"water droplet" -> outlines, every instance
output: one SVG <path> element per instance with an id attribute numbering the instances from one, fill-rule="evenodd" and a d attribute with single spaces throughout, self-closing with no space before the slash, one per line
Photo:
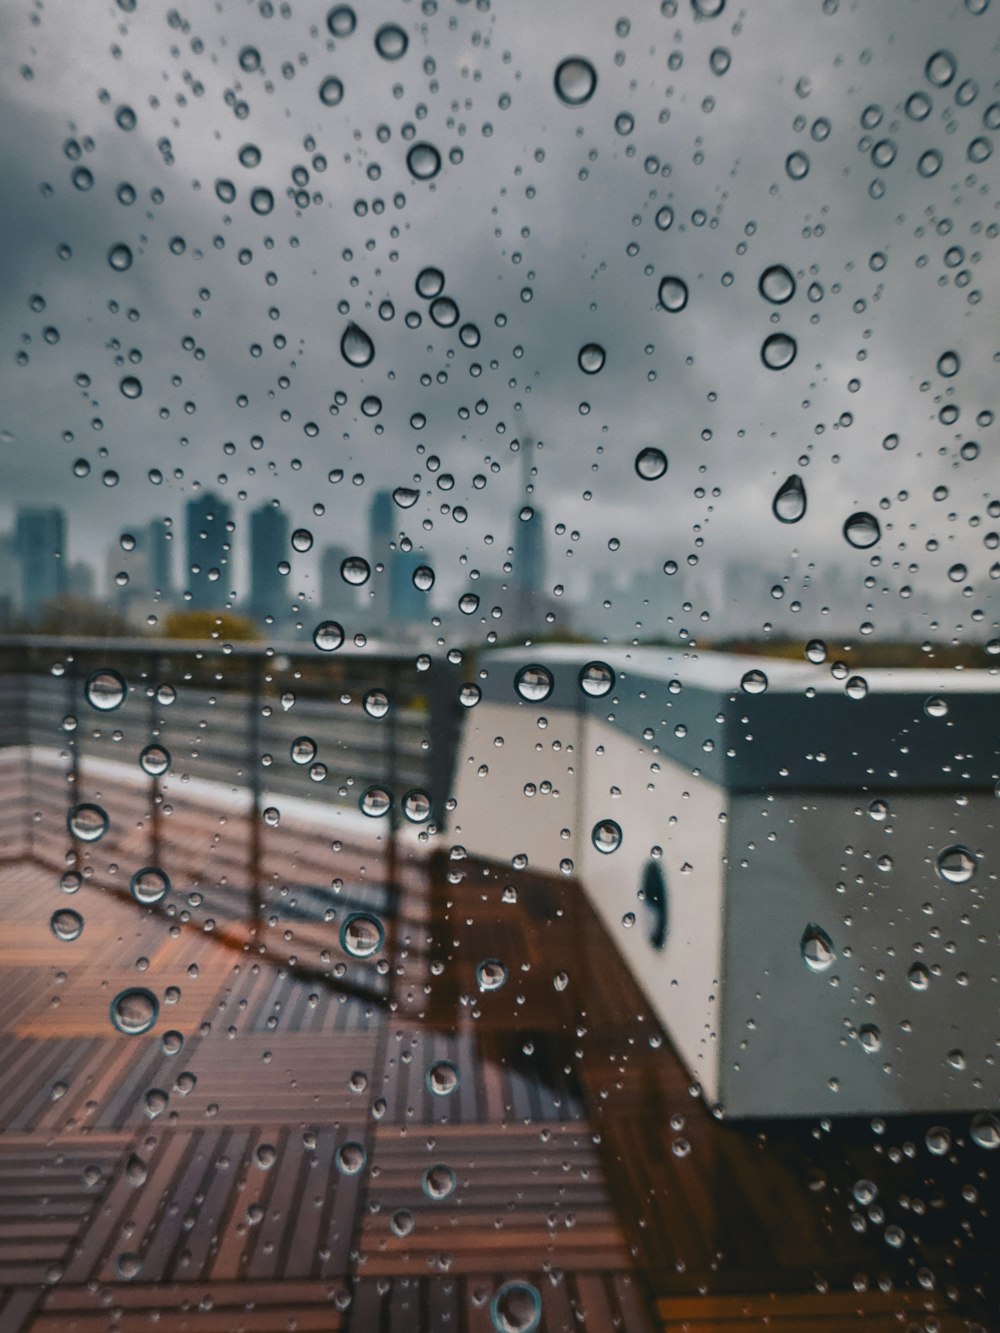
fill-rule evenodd
<path id="1" fill-rule="evenodd" d="M 810 160 L 807 154 L 798 149 L 787 156 L 785 164 L 786 173 L 792 180 L 801 180 L 808 174 L 810 167 Z"/>
<path id="2" fill-rule="evenodd" d="M 390 1220 L 390 1229 L 397 1238 L 404 1238 L 412 1232 L 415 1224 L 412 1212 L 407 1209 L 400 1209 L 393 1214 Z"/>
<path id="3" fill-rule="evenodd" d="M 930 973 L 926 966 L 920 962 L 916 962 L 909 969 L 907 973 L 907 978 L 913 990 L 922 992 L 928 989 L 930 982 Z"/>
<path id="4" fill-rule="evenodd" d="M 881 531 L 879 523 L 875 516 L 865 511 L 859 511 L 850 516 L 845 522 L 843 528 L 843 535 L 849 544 L 858 549 L 867 549 L 876 544 L 881 538 Z"/>
<path id="5" fill-rule="evenodd" d="M 796 282 L 790 271 L 784 265 L 771 265 L 761 275 L 758 285 L 758 290 L 763 298 L 773 304 L 784 304 L 792 298 L 796 289 Z"/>
<path id="6" fill-rule="evenodd" d="M 723 11 L 725 4 L 725 0 L 692 0 L 692 8 L 696 16 L 700 18 L 714 18 L 719 16 Z"/>
<path id="7" fill-rule="evenodd" d="M 434 1095 L 443 1097 L 451 1094 L 458 1088 L 460 1079 L 458 1067 L 452 1062 L 448 1060 L 443 1060 L 434 1063 L 427 1071 L 426 1080 L 427 1087 Z"/>
<path id="8" fill-rule="evenodd" d="M 240 51 L 238 57 L 238 63 L 243 71 L 249 73 L 255 72 L 260 67 L 261 61 L 259 50 L 252 46 L 244 46 Z"/>
<path id="9" fill-rule="evenodd" d="M 425 1171 L 422 1178 L 422 1188 L 427 1198 L 433 1201 L 440 1201 L 450 1196 L 457 1186 L 457 1178 L 454 1171 L 448 1166 L 444 1164 L 435 1164 Z"/>
<path id="10" fill-rule="evenodd" d="M 932 718 L 939 718 L 946 717 L 949 711 L 948 704 L 943 698 L 932 696 L 925 700 L 923 707 L 924 714 Z"/>
<path id="11" fill-rule="evenodd" d="M 119 993 L 112 1002 L 110 1008 L 111 1021 L 118 1030 L 126 1035 L 141 1035 L 149 1031 L 154 1025 L 158 1016 L 159 1004 L 152 992 L 144 988 L 129 988 Z"/>
<path id="12" fill-rule="evenodd" d="M 238 153 L 238 159 L 241 165 L 247 169 L 254 169 L 259 165 L 262 159 L 262 154 L 260 149 L 257 145 L 250 143 L 241 147 Z"/>
<path id="13" fill-rule="evenodd" d="M 428 793 L 421 789 L 413 789 L 404 795 L 402 803 L 402 809 L 405 817 L 413 823 L 424 823 L 430 818 L 431 810 L 431 799 Z"/>
<path id="14" fill-rule="evenodd" d="M 327 18 L 327 26 L 330 33 L 336 37 L 349 37 L 356 29 L 356 14 L 351 6 L 343 4 L 333 7 L 329 12 Z"/>
<path id="15" fill-rule="evenodd" d="M 554 684 L 551 672 L 543 666 L 531 664 L 521 668 L 516 674 L 514 683 L 517 693 L 524 699 L 533 703 L 544 701 L 552 692 Z"/>
<path id="16" fill-rule="evenodd" d="M 583 346 L 578 353 L 578 365 L 583 372 L 589 375 L 597 374 L 604 367 L 606 356 L 604 348 L 594 342 Z"/>
<path id="17" fill-rule="evenodd" d="M 482 961 L 478 964 L 476 970 L 477 982 L 481 991 L 495 991 L 502 987 L 508 978 L 508 969 L 499 959 L 491 958 Z"/>
<path id="18" fill-rule="evenodd" d="M 384 717 L 388 713 L 390 705 L 388 695 L 382 689 L 372 689 L 365 694 L 363 701 L 364 710 L 370 716 L 377 719 Z"/>
<path id="19" fill-rule="evenodd" d="M 176 1055 L 183 1048 L 184 1040 L 183 1034 L 176 1030 L 168 1030 L 163 1035 L 161 1039 L 161 1044 L 164 1054 L 171 1056 Z M 168 988 L 165 998 L 170 1002 L 170 989 Z"/>
<path id="20" fill-rule="evenodd" d="M 747 694 L 756 695 L 766 692 L 769 683 L 766 674 L 760 669 L 750 669 L 742 676 L 740 684 L 742 690 Z"/>
<path id="21" fill-rule="evenodd" d="M 407 166 L 412 176 L 419 180 L 430 180 L 437 175 L 441 167 L 441 159 L 440 154 L 435 146 L 426 142 L 417 142 L 407 152 Z"/>
<path id="22" fill-rule="evenodd" d="M 100 806 L 93 803 L 82 803 L 73 807 L 68 814 L 67 821 L 68 830 L 72 836 L 86 843 L 98 842 L 107 833 L 110 823 L 108 813 Z"/>
<path id="23" fill-rule="evenodd" d="M 959 844 L 955 844 L 941 850 L 936 859 L 936 866 L 939 876 L 949 883 L 958 884 L 966 883 L 972 879 L 977 867 L 977 858 L 969 848 Z"/>
<path id="24" fill-rule="evenodd" d="M 126 105 L 122 105 L 117 110 L 115 116 L 116 123 L 122 130 L 127 132 L 133 130 L 137 122 L 137 118 L 133 109 Z"/>
<path id="25" fill-rule="evenodd" d="M 290 540 L 292 546 L 295 551 L 302 553 L 306 552 L 312 548 L 314 539 L 312 533 L 308 529 L 300 528 L 292 532 Z"/>
<path id="26" fill-rule="evenodd" d="M 148 1167 L 146 1162 L 136 1154 L 132 1153 L 127 1160 L 125 1168 L 125 1175 L 128 1183 L 135 1187 L 139 1187 L 145 1183 L 148 1177 Z"/>
<path id="27" fill-rule="evenodd" d="M 159 867 L 147 866 L 135 872 L 130 881 L 130 891 L 134 899 L 142 905 L 152 905 L 161 901 L 169 891 L 171 886 L 168 876 Z"/>
<path id="28" fill-rule="evenodd" d="M 939 374 L 946 378 L 952 378 L 957 374 L 961 366 L 961 362 L 959 354 L 956 351 L 950 350 L 942 353 L 939 357 L 936 364 Z"/>
<path id="29" fill-rule="evenodd" d="M 78 938 L 83 931 L 84 920 L 81 914 L 71 909 L 63 908 L 53 912 L 50 919 L 50 928 L 53 934 L 60 940 L 69 942 Z"/>
<path id="30" fill-rule="evenodd" d="M 278 1155 L 276 1147 L 269 1143 L 263 1143 L 258 1145 L 254 1153 L 254 1161 L 256 1166 L 262 1171 L 268 1171 L 275 1164 Z"/>
<path id="31" fill-rule="evenodd" d="M 575 106 L 584 104 L 592 97 L 597 85 L 597 74 L 590 62 L 581 57 L 571 57 L 562 61 L 555 71 L 554 84 L 557 95 L 566 105 Z"/>
<path id="32" fill-rule="evenodd" d="M 363 793 L 359 800 L 359 807 L 364 814 L 372 818 L 383 818 L 390 812 L 392 805 L 392 795 L 386 789 L 378 786 L 372 786 Z"/>
<path id="33" fill-rule="evenodd" d="M 812 972 L 825 972 L 832 964 L 836 956 L 833 944 L 827 932 L 814 923 L 810 923 L 805 929 L 800 942 L 800 952 L 803 960 Z"/>
<path id="34" fill-rule="evenodd" d="M 460 598 L 458 604 L 460 610 L 463 614 L 470 615 L 475 613 L 479 606 L 480 602 L 478 595 L 471 593 L 465 593 Z"/>
<path id="35" fill-rule="evenodd" d="M 881 1035 L 878 1027 L 872 1024 L 864 1024 L 858 1030 L 858 1040 L 863 1049 L 869 1053 L 877 1053 L 881 1047 Z"/>
<path id="36" fill-rule="evenodd" d="M 413 571 L 412 580 L 413 584 L 419 591 L 428 591 L 434 586 L 435 578 L 434 570 L 430 567 L 425 565 L 420 565 Z"/>
<path id="37" fill-rule="evenodd" d="M 341 339 L 340 349 L 343 358 L 351 365 L 357 368 L 367 367 L 373 361 L 375 354 L 374 344 L 367 334 L 356 323 L 350 322 L 344 332 Z"/>
<path id="38" fill-rule="evenodd" d="M 160 776 L 167 771 L 171 763 L 171 757 L 169 751 L 161 745 L 153 743 L 145 747 L 140 754 L 139 761 L 144 772 L 151 776 Z"/>
<path id="39" fill-rule="evenodd" d="M 142 385 L 140 380 L 134 376 L 125 376 L 120 382 L 119 388 L 122 395 L 126 398 L 132 400 L 138 399 L 142 393 Z"/>
<path id="40" fill-rule="evenodd" d="M 167 1092 L 158 1088 L 152 1088 L 147 1091 L 144 1101 L 145 1114 L 151 1119 L 157 1118 L 166 1108 L 169 1102 L 169 1096 Z"/>
<path id="41" fill-rule="evenodd" d="M 438 327 L 447 328 L 453 327 L 458 322 L 460 315 L 458 306 L 450 297 L 442 296 L 432 301 L 429 312 L 432 320 Z"/>
<path id="42" fill-rule="evenodd" d="M 666 276 L 660 280 L 658 292 L 658 299 L 663 308 L 672 313 L 680 312 L 685 308 L 688 302 L 688 289 L 686 283 L 680 278 L 676 276 Z"/>
<path id="43" fill-rule="evenodd" d="M 340 940 L 341 948 L 352 957 L 364 959 L 372 956 L 383 948 L 385 936 L 382 924 L 374 915 L 362 912 L 353 912 L 345 919 L 340 930 Z"/>
<path id="44" fill-rule="evenodd" d="M 466 683 L 461 688 L 459 692 L 459 700 L 463 707 L 470 708 L 475 706 L 480 702 L 481 696 L 481 691 L 480 687 L 473 683 Z"/>
<path id="45" fill-rule="evenodd" d="M 416 291 L 422 298 L 430 300 L 440 295 L 444 288 L 445 282 L 445 275 L 440 269 L 433 267 L 427 267 L 419 272 L 415 284 Z"/>
<path id="46" fill-rule="evenodd" d="M 952 1140 L 949 1130 L 942 1126 L 931 1126 L 925 1133 L 925 1145 L 931 1154 L 937 1156 L 944 1156 L 950 1151 Z"/>
<path id="47" fill-rule="evenodd" d="M 664 452 L 656 447 L 649 446 L 641 450 L 636 456 L 634 463 L 635 470 L 639 477 L 645 480 L 655 480 L 664 476 L 668 468 L 668 461 Z"/>
<path id="48" fill-rule="evenodd" d="M 777 519 L 784 523 L 794 523 L 800 521 L 805 514 L 807 506 L 807 497 L 803 481 L 799 475 L 791 474 L 777 491 L 772 502 L 772 512 Z"/>
<path id="49" fill-rule="evenodd" d="M 274 197 L 270 189 L 259 185 L 251 193 L 250 201 L 252 210 L 259 215 L 266 216 L 272 212 L 274 205 Z"/>
<path id="50" fill-rule="evenodd" d="M 945 50 L 939 50 L 930 56 L 925 65 L 925 74 L 929 82 L 938 87 L 948 86 L 954 78 L 957 68 L 956 58 L 949 52 Z"/>
<path id="51" fill-rule="evenodd" d="M 337 622 L 329 620 L 320 623 L 314 631 L 313 640 L 316 647 L 322 651 L 329 652 L 339 649 L 344 641 L 344 632 L 342 626 Z"/>
<path id="52" fill-rule="evenodd" d="M 127 271 L 133 263 L 133 255 L 129 246 L 123 243 L 118 243 L 111 248 L 108 254 L 108 262 L 112 269 L 121 272 Z"/>
<path id="53" fill-rule="evenodd" d="M 942 153 L 935 149 L 929 149 L 922 154 L 918 160 L 917 166 L 918 174 L 925 178 L 931 178 L 939 172 L 943 163 Z"/>
<path id="54" fill-rule="evenodd" d="M 1000 1147 L 1000 1121 L 993 1113 L 982 1113 L 973 1117 L 970 1123 L 970 1137 L 979 1147 L 989 1150 L 994 1150 Z"/>
<path id="55" fill-rule="evenodd" d="M 792 364 L 797 354 L 797 344 L 794 338 L 784 333 L 775 333 L 766 338 L 761 349 L 761 358 L 764 365 L 771 370 L 783 370 Z"/>
<path id="56" fill-rule="evenodd" d="M 352 556 L 344 559 L 340 571 L 342 579 L 347 583 L 353 586 L 361 586 L 367 582 L 370 577 L 371 569 L 368 561 L 359 556 Z"/>
<path id="57" fill-rule="evenodd" d="M 293 763 L 302 766 L 309 764 L 316 758 L 317 746 L 314 740 L 308 736 L 299 736 L 292 741 L 290 747 L 290 757 Z"/>
<path id="58" fill-rule="evenodd" d="M 376 31 L 374 42 L 378 54 L 387 60 L 394 61 L 403 57 L 407 51 L 409 42 L 408 35 L 402 28 L 395 24 L 388 23 L 383 25 Z"/>
<path id="59" fill-rule="evenodd" d="M 815 664 L 819 664 L 825 661 L 827 657 L 827 646 L 823 641 L 816 639 L 809 641 L 806 647 L 805 654 L 808 660 Z"/>
<path id="60" fill-rule="evenodd" d="M 137 1253 L 130 1251 L 124 1251 L 116 1257 L 116 1272 L 118 1277 L 126 1281 L 134 1279 L 139 1273 L 141 1269 L 141 1258 Z"/>
<path id="61" fill-rule="evenodd" d="M 416 503 L 419 498 L 419 491 L 412 488 L 400 486 L 394 489 L 393 494 L 393 501 L 400 509 L 409 509 Z"/>
<path id="62" fill-rule="evenodd" d="M 591 839 L 593 845 L 598 852 L 607 855 L 613 853 L 621 846 L 623 835 L 620 826 L 614 820 L 606 819 L 595 824 L 592 830 Z"/>
<path id="63" fill-rule="evenodd" d="M 336 1152 L 336 1165 L 341 1174 L 348 1176 L 358 1175 L 363 1169 L 366 1163 L 366 1153 L 363 1145 L 355 1141 L 348 1141 L 341 1145 Z"/>
<path id="64" fill-rule="evenodd" d="M 668 205 L 664 205 L 658 211 L 655 216 L 655 224 L 659 230 L 664 231 L 669 230 L 673 223 L 674 219 L 674 210 Z"/>
<path id="65" fill-rule="evenodd" d="M 108 712 L 113 711 L 121 706 L 127 696 L 127 685 L 122 676 L 116 671 L 110 668 L 105 668 L 95 672 L 88 678 L 85 689 L 85 696 L 89 704 L 98 711 Z"/>
<path id="66" fill-rule="evenodd" d="M 880 823 L 885 822 L 890 812 L 889 804 L 882 799 L 872 800 L 868 807 L 868 813 L 870 818 L 875 822 Z"/>
<path id="67" fill-rule="evenodd" d="M 615 677 L 613 669 L 606 663 L 599 661 L 592 661 L 581 668 L 578 678 L 578 684 L 583 693 L 591 697 L 601 697 L 609 693 L 613 687 Z"/>
<path id="68" fill-rule="evenodd" d="M 320 101 L 326 106 L 331 107 L 337 106 L 342 101 L 344 94 L 344 87 L 342 81 L 334 76 L 328 76 L 321 84 L 319 90 Z"/>
<path id="69" fill-rule="evenodd" d="M 497 1291 L 490 1306 L 490 1315 L 495 1333 L 535 1333 L 541 1323 L 542 1309 L 541 1297 L 537 1289 L 529 1283 L 517 1280 L 504 1283 Z"/>
<path id="70" fill-rule="evenodd" d="M 868 684 L 865 678 L 856 675 L 848 678 L 845 684 L 845 693 L 853 700 L 859 700 L 865 698 L 868 692 Z"/>

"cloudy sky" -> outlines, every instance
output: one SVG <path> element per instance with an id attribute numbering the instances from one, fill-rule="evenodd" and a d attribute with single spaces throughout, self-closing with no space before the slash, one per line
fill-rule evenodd
<path id="1" fill-rule="evenodd" d="M 468 569 L 499 570 L 524 496 L 517 440 L 536 437 L 534 496 L 548 531 L 549 580 L 581 599 L 595 574 L 619 582 L 696 554 L 704 597 L 742 562 L 741 609 L 801 635 L 821 629 L 820 608 L 838 587 L 854 619 L 889 634 L 904 610 L 981 641 L 996 633 L 988 504 L 1000 491 L 996 454 L 997 254 L 1000 6 L 976 0 L 771 0 L 750 6 L 679 0 L 677 4 L 384 2 L 359 7 L 353 32 L 331 36 L 325 5 L 18 2 L 3 8 L 3 152 L 1 525 L 20 503 L 58 501 L 69 511 L 71 554 L 102 567 L 109 542 L 153 515 L 172 515 L 180 535 L 186 501 L 201 489 L 225 493 L 238 517 L 272 497 L 317 539 L 367 551 L 366 510 L 378 487 L 418 486 L 421 500 L 398 516 L 399 531 L 427 550 L 445 596 L 465 585 Z M 554 87 L 557 66 L 575 56 L 592 64 L 597 84 L 588 101 L 567 106 Z M 459 322 L 439 328 L 414 283 L 428 265 L 442 270 Z M 801 522 L 780 524 L 770 510 L 775 490 L 797 472 L 809 499 Z M 882 539 L 868 552 L 851 549 L 841 529 L 856 510 L 878 515 Z M 375 359 L 362 368 L 343 359 L 340 339 L 352 321 L 371 337 Z M 757 290 L 762 273 L 777 264 L 795 276 L 792 299 L 772 305 Z M 774 333 L 791 335 L 798 353 L 785 370 L 765 367 L 760 349 Z M 670 467 L 657 481 L 639 478 L 633 460 L 647 446 L 662 449 Z M 406 33 L 406 52 L 387 60 L 374 39 L 386 23 Z M 413 176 L 419 143 L 436 148 L 442 167 L 431 180 Z M 665 310 L 659 294 L 664 277 L 684 281 L 685 308 Z M 292 590 L 314 588 L 312 556 L 296 558 Z M 599 374 L 582 372 L 578 353 L 593 342 L 606 354 Z M 233 587 L 245 593 L 244 536 L 238 531 Z M 122 244 L 132 253 L 127 269 L 108 262 Z M 774 602 L 768 589 L 787 574 L 787 596 Z M 462 344 L 463 324 L 479 329 L 478 347 Z M 121 392 L 126 376 L 142 383 L 138 398 Z M 664 578 L 664 617 L 677 595 Z"/>

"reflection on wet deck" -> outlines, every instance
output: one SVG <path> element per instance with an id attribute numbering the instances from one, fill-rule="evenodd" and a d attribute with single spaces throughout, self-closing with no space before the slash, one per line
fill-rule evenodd
<path id="1" fill-rule="evenodd" d="M 672 1329 L 949 1329 L 988 1328 L 999 1288 L 989 1267 L 996 1200 L 995 1156 L 968 1142 L 967 1125 L 955 1119 L 951 1153 L 932 1157 L 924 1143 L 929 1121 L 891 1121 L 877 1134 L 868 1122 L 729 1124 L 715 1120 L 693 1092 L 606 933 L 574 884 L 404 846 L 396 848 L 282 818 L 259 857 L 258 913 L 248 915 L 248 819 L 172 793 L 160 834 L 160 862 L 173 882 L 164 910 L 141 909 L 122 890 L 148 850 L 143 796 L 106 777 L 99 792 L 116 816 L 107 839 L 78 851 L 83 886 L 69 897 L 58 886 L 67 858 L 65 779 L 54 769 L 36 774 L 0 882 L 0 1329 L 16 1331 L 307 1329 L 488 1331 L 490 1297 L 505 1279 L 524 1278 L 541 1291 L 545 1332 Z M 109 1024 L 109 1001 L 126 985 L 148 986 L 162 1001 L 158 1024 L 150 1036 L 123 1038 Z M 348 960 L 337 943 L 344 913 L 359 906 L 385 919 L 385 964 Z M 52 911 L 70 905 L 85 918 L 81 938 L 63 943 L 48 928 Z M 461 1074 L 455 1092 L 440 1097 L 428 1088 L 427 1070 L 447 1059 Z M 457 1183 L 447 1198 L 430 1198 L 421 1181 L 438 1164 L 450 1167 Z M 13 806 L 26 789 L 19 758 L 6 754 L 0 776 Z M 476 964 L 500 958 L 509 976 L 495 992 L 478 987 Z M 353 1176 L 337 1169 L 343 1144 L 360 1144 L 366 1165 Z M 861 1180 L 875 1182 L 877 1200 L 859 1203 Z M 164 1032 L 183 1034 L 181 1050 L 166 1054 Z"/>

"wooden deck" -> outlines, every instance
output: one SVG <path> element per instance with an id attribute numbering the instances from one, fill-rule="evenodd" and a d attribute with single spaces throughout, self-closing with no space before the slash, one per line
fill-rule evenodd
<path id="1" fill-rule="evenodd" d="M 934 1158 L 923 1144 L 929 1121 L 890 1121 L 879 1135 L 868 1122 L 733 1125 L 714 1119 L 697 1097 L 578 886 L 443 856 L 394 858 L 385 846 L 348 845 L 305 823 L 270 829 L 259 866 L 263 907 L 255 928 L 247 916 L 248 821 L 170 792 L 159 857 L 174 883 L 165 912 L 139 908 L 121 889 L 147 857 L 148 817 L 141 794 L 106 781 L 99 795 L 116 814 L 108 837 L 74 857 L 86 878 L 76 894 L 59 888 L 68 850 L 65 784 L 57 773 L 35 774 L 29 801 L 18 773 L 0 766 L 11 838 L 0 876 L 0 1322 L 2 1333 L 349 1330 L 353 1333 L 489 1333 L 491 1295 L 505 1279 L 526 1279 L 542 1294 L 542 1333 L 678 1330 L 964 1330 L 996 1328 L 997 1164 L 951 1119 L 952 1153 Z M 336 936 L 347 902 L 386 914 L 388 969 L 345 961 Z M 148 986 L 162 1001 L 158 1024 L 147 1037 L 120 1037 L 109 1022 L 110 999 L 128 985 Z M 457 1090 L 443 1098 L 427 1090 L 427 1069 L 445 1058 L 461 1073 Z M 86 920 L 80 939 L 63 943 L 48 928 L 52 911 L 66 906 Z M 456 1174 L 454 1193 L 435 1201 L 420 1186 L 426 1169 L 441 1162 Z M 504 960 L 510 976 L 497 992 L 479 991 L 474 967 L 488 956 Z M 355 1176 L 337 1170 L 337 1151 L 347 1142 L 362 1144 L 367 1165 Z M 878 1186 L 875 1210 L 854 1199 L 859 1179 Z M 165 1031 L 183 1035 L 178 1053 L 164 1051 Z M 891 1226 L 902 1229 L 898 1248 L 885 1241 Z"/>

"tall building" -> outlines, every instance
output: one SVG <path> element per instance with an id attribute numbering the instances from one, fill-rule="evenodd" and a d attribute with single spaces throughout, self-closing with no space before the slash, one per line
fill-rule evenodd
<path id="1" fill-rule="evenodd" d="M 390 622 L 395 625 L 412 624 L 421 620 L 428 614 L 426 594 L 420 591 L 413 583 L 413 573 L 425 561 L 416 551 L 396 551 L 391 553 L 388 565 L 388 593 Z"/>
<path id="2" fill-rule="evenodd" d="M 187 570 L 186 577 L 191 595 L 190 606 L 199 610 L 220 610 L 226 608 L 231 580 L 229 576 L 231 507 L 228 502 L 210 491 L 189 501 L 186 508 L 187 530 Z"/>
<path id="3" fill-rule="evenodd" d="M 380 490 L 374 494 L 369 515 L 370 557 L 373 564 L 377 561 L 385 559 L 390 544 L 394 540 L 396 531 L 395 514 L 395 507 L 390 490 Z"/>
<path id="4" fill-rule="evenodd" d="M 357 603 L 356 590 L 341 577 L 341 566 L 351 553 L 346 547 L 330 544 L 323 549 L 320 559 L 320 596 L 323 613 L 336 617 L 337 613 L 355 609 Z"/>
<path id="5" fill-rule="evenodd" d="M 7 625 L 12 619 L 18 607 L 20 592 L 20 574 L 15 533 L 2 533 L 0 537 L 0 624 Z"/>
<path id="6" fill-rule="evenodd" d="M 171 526 L 165 518 L 153 518 L 146 526 L 143 536 L 148 555 L 148 574 L 154 592 L 159 594 L 161 599 L 170 600 L 173 593 L 172 560 L 172 541 Z"/>
<path id="7" fill-rule="evenodd" d="M 522 445 L 523 486 L 524 496 L 518 506 L 513 537 L 514 559 L 515 620 L 518 629 L 540 628 L 550 601 L 545 588 L 546 573 L 544 523 L 542 509 L 532 501 L 531 479 L 531 466 L 535 442 L 528 436 Z"/>
<path id="8" fill-rule="evenodd" d="M 46 603 L 64 594 L 67 589 L 67 570 L 65 556 L 66 522 L 63 510 L 56 507 L 21 507 L 16 511 L 15 546 L 21 569 L 21 609 L 26 618 L 33 619 L 40 615 Z"/>
<path id="9" fill-rule="evenodd" d="M 279 562 L 288 560 L 290 555 L 288 518 L 282 509 L 270 503 L 265 503 L 252 512 L 250 520 L 250 610 L 256 618 L 262 620 L 268 616 L 279 619 L 286 613 L 289 599 L 286 579 L 278 570 Z"/>

